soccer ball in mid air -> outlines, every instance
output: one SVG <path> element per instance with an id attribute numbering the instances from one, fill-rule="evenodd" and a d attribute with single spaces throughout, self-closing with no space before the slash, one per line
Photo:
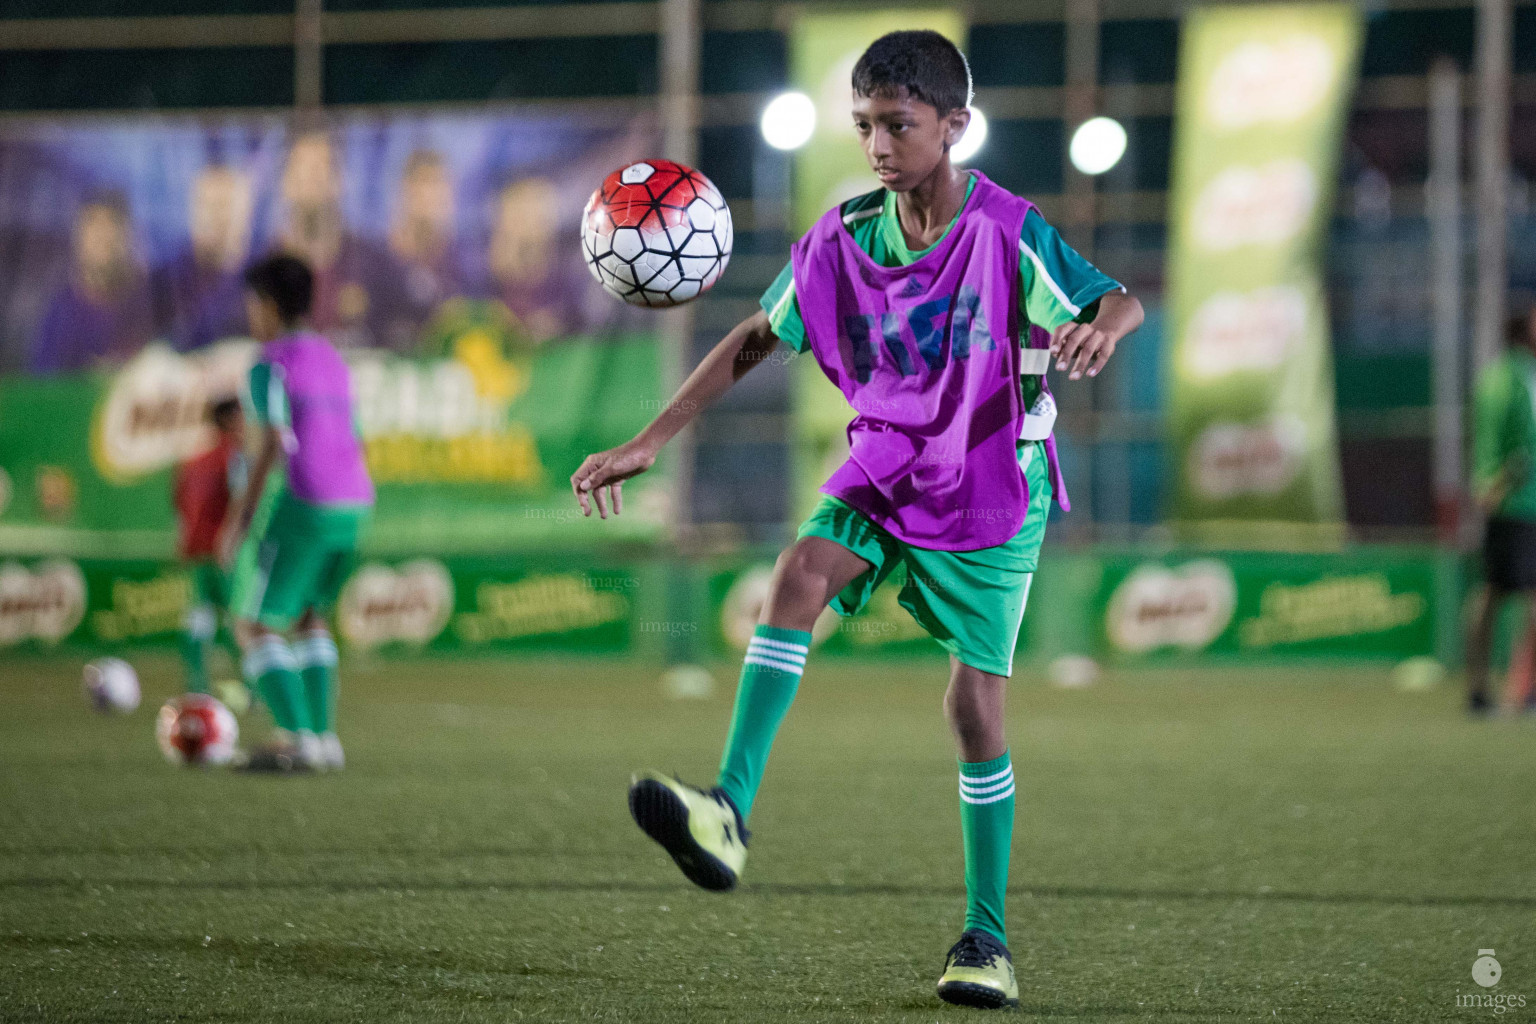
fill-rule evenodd
<path id="1" fill-rule="evenodd" d="M 112 657 L 96 659 L 86 665 L 83 672 L 83 690 L 88 701 L 94 710 L 103 713 L 130 713 L 139 706 L 141 695 L 139 682 L 135 670 L 124 660 Z"/>
<path id="2" fill-rule="evenodd" d="M 156 735 L 161 750 L 168 761 L 177 764 L 220 765 L 228 763 L 234 756 L 239 727 L 234 716 L 222 702 L 206 694 L 190 693 L 171 699 L 160 709 L 156 725 Z"/>
<path id="3" fill-rule="evenodd" d="M 666 308 L 695 299 L 717 281 L 729 261 L 733 242 L 732 213 L 716 187 L 701 172 L 665 159 L 632 163 L 610 174 L 589 199 L 583 215 L 582 244 L 589 270 L 607 292 L 633 305 Z"/>

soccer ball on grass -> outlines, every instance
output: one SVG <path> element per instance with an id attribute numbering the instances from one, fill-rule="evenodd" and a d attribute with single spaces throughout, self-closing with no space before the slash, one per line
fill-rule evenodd
<path id="1" fill-rule="evenodd" d="M 126 661 L 112 656 L 92 661 L 85 666 L 83 672 L 83 691 L 92 708 L 101 713 L 130 713 L 139 706 L 141 698 L 139 681 L 135 671 Z"/>
<path id="2" fill-rule="evenodd" d="M 171 699 L 160 709 L 156 724 L 156 734 L 159 747 L 167 760 L 174 764 L 217 765 L 227 764 L 234 756 L 238 734 L 238 723 L 228 708 L 213 696 L 197 693 L 189 693 Z"/>

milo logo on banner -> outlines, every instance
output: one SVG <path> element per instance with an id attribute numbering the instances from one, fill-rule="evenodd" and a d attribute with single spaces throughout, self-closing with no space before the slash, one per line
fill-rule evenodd
<path id="1" fill-rule="evenodd" d="M 78 627 L 84 616 L 86 607 L 86 584 L 79 567 L 71 561 L 60 559 L 44 562 L 31 569 L 13 561 L 0 566 L 0 646 L 13 646 L 28 640 L 36 640 L 51 644 L 64 640 Z"/>
<path id="2" fill-rule="evenodd" d="M 1308 32 L 1298 32 L 1275 39 L 1247 41 L 1233 48 L 1214 66 L 1204 100 L 1210 121 L 1223 130 L 1235 130 L 1266 122 L 1288 123 L 1300 119 L 1326 101 L 1337 84 L 1341 71 L 1338 55 L 1322 38 Z"/>
<path id="3" fill-rule="evenodd" d="M 1206 299 L 1194 314 L 1180 356 L 1180 371 L 1193 380 L 1208 381 L 1239 372 L 1265 373 L 1277 370 L 1305 339 L 1309 306 L 1305 293 L 1292 286 L 1278 286 L 1246 292 L 1219 292 Z"/>
<path id="4" fill-rule="evenodd" d="M 1143 654 L 1165 647 L 1176 647 L 1188 651 L 1202 651 L 1220 636 L 1231 623 L 1237 602 L 1237 586 L 1231 569 L 1221 561 L 1206 559 L 1191 562 L 1175 569 L 1156 564 L 1140 566 L 1116 588 L 1108 604 L 1105 627 L 1112 646 L 1125 653 Z"/>
<path id="5" fill-rule="evenodd" d="M 1318 198 L 1318 186 L 1314 170 L 1301 160 L 1283 159 L 1259 167 L 1241 166 L 1231 167 L 1217 175 L 1196 198 L 1191 224 L 1195 239 L 1207 250 L 1219 253 L 1245 245 L 1270 245 L 1287 242 L 1304 230 L 1310 221 Z"/>
<path id="6" fill-rule="evenodd" d="M 1268 422 L 1252 425 L 1215 422 L 1197 436 L 1189 450 L 1187 470 L 1194 491 L 1205 498 L 1222 499 L 1245 495 L 1273 496 L 1285 492 L 1303 469 L 1308 432 L 1306 424 L 1297 416 L 1278 416 Z"/>
<path id="7" fill-rule="evenodd" d="M 190 355 L 179 354 L 162 344 L 149 345 L 115 375 L 96 408 L 91 435 L 92 460 L 102 477 L 125 482 L 162 470 L 199 453 L 211 443 L 212 433 L 206 412 L 211 401 L 238 395 L 256 354 L 255 342 L 227 341 Z"/>
<path id="8" fill-rule="evenodd" d="M 345 584 L 338 604 L 337 622 L 340 633 L 350 645 L 366 649 L 390 643 L 424 645 L 436 639 L 448 622 L 454 603 L 454 588 L 451 576 L 442 563 L 432 559 L 419 559 L 394 568 L 377 562 L 363 566 Z"/>

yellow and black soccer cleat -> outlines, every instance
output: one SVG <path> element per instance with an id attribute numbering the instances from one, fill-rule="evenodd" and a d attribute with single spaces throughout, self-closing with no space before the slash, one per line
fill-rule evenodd
<path id="1" fill-rule="evenodd" d="M 734 805 L 719 789 L 705 791 L 676 779 L 653 773 L 635 781 L 629 791 L 629 807 L 637 824 L 669 853 L 688 879 L 703 888 L 716 891 L 730 890 L 736 886 L 746 858 L 748 834 Z"/>
<path id="2" fill-rule="evenodd" d="M 971 929 L 964 932 L 959 940 L 949 951 L 944 972 L 938 983 L 937 994 L 943 1000 L 952 1004 L 985 1009 L 1015 1008 L 1019 1005 L 1018 987 L 1009 949 L 992 935 L 979 929 Z"/>

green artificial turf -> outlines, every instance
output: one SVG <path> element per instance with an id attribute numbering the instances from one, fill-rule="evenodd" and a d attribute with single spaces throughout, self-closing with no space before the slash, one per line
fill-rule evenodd
<path id="1" fill-rule="evenodd" d="M 96 717 L 79 697 L 77 660 L 16 658 L 0 663 L 0 1018 L 9 1021 L 609 1021 L 613 1022 L 958 1021 L 976 1014 L 937 1003 L 932 984 L 963 917 L 955 761 L 939 710 L 942 661 L 861 665 L 814 659 L 768 772 L 743 889 L 726 897 L 693 890 L 628 819 L 624 795 L 631 771 L 654 767 L 707 783 L 725 730 L 735 671 L 723 665 L 714 699 L 667 700 L 652 669 L 616 661 L 376 662 L 344 669 L 342 721 L 351 766 L 341 775 L 283 779 L 171 768 L 153 744 L 153 710 L 176 684 L 171 661 L 144 657 L 145 705 L 127 718 Z M 1466 722 L 1451 689 L 1399 694 L 1379 671 L 1284 671 L 1112 674 L 1088 690 L 1057 691 L 1025 673 L 1016 682 L 1010 712 L 1019 806 L 1009 915 L 1025 1016 L 1051 1020 L 1536 1021 L 1536 719 Z M 1479 994 L 1470 965 L 1480 949 L 1495 948 L 1505 976 L 1491 994 L 1526 995 L 1527 1005 L 1504 1014 L 1456 1006 L 1458 994 Z M 242 724 L 261 732 L 259 709 Z"/>

